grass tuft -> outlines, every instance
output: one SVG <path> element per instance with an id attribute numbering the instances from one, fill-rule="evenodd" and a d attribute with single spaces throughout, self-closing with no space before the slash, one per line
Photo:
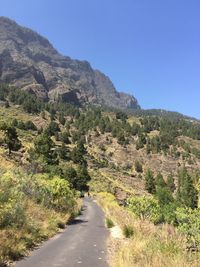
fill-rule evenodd
<path id="1" fill-rule="evenodd" d="M 110 218 L 106 218 L 106 224 L 107 228 L 110 228 L 114 227 L 114 223 L 113 222 Z"/>
<path id="2" fill-rule="evenodd" d="M 124 225 L 123 229 L 123 233 L 126 238 L 130 238 L 134 235 L 134 231 L 132 226 L 130 225 Z"/>

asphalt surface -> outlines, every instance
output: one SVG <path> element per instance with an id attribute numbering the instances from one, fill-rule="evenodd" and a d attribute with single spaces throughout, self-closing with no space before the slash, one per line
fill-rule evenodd
<path id="1" fill-rule="evenodd" d="M 63 232 L 57 235 L 53 238 L 43 243 L 41 247 L 33 251 L 30 256 L 16 263 L 15 267 L 84 267 L 108 267 L 106 260 L 106 240 L 108 236 L 108 231 L 105 227 L 104 218 L 104 214 L 97 204 L 93 202 L 89 197 L 85 197 L 81 215 L 76 218 Z"/>

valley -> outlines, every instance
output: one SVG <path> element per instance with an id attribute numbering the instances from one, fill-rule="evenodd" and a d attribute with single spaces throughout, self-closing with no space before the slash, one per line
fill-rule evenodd
<path id="1" fill-rule="evenodd" d="M 175 266 L 196 267 L 200 265 L 200 120 L 175 112 L 154 109 L 143 110 L 135 97 L 125 93 L 118 92 L 109 77 L 94 68 L 86 61 L 75 60 L 60 54 L 47 39 L 30 29 L 20 26 L 16 22 L 5 17 L 0 17 L 0 266 L 10 266 L 15 263 L 19 266 L 58 266 L 76 266 L 84 261 L 85 266 L 140 267 L 149 266 L 154 267 Z M 71 242 L 75 244 L 72 256 L 68 247 Z M 95 241 L 102 248 L 98 251 L 92 246 Z M 34 251 L 31 257 L 23 258 L 29 255 L 31 250 Z M 98 256 L 101 251 L 106 253 L 102 256 Z M 43 246 L 39 250 L 35 250 L 39 246 Z M 107 228 L 111 231 L 109 236 Z M 115 231 L 116 236 L 111 235 Z"/>

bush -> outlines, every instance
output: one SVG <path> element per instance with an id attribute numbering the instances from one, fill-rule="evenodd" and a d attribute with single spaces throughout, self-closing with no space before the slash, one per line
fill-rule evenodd
<path id="1" fill-rule="evenodd" d="M 187 245 L 189 249 L 195 250 L 199 250 L 200 248 L 200 209 L 196 209 L 192 210 L 191 208 L 177 208 L 176 213 L 177 220 L 178 226 L 178 230 L 185 235 L 186 235 L 187 239 Z"/>
<path id="2" fill-rule="evenodd" d="M 25 127 L 27 130 L 31 130 L 36 131 L 37 129 L 37 128 L 33 122 L 32 121 L 28 121 L 25 123 Z"/>
<path id="3" fill-rule="evenodd" d="M 141 163 L 137 160 L 135 162 L 135 168 L 136 172 L 141 173 L 143 172 L 143 168 Z"/>
<path id="4" fill-rule="evenodd" d="M 129 238 L 133 236 L 134 235 L 134 231 L 132 226 L 129 225 L 125 225 L 123 229 L 123 233 L 126 238 Z"/>
<path id="5" fill-rule="evenodd" d="M 25 222 L 25 212 L 24 214 L 25 201 L 24 194 L 21 192 L 19 190 L 16 186 L 13 186 L 13 181 L 12 174 L 9 172 L 2 175 L 0 181 L 0 228 L 3 228 L 8 226 L 15 225 L 15 227 L 22 227 L 22 226 Z"/>
<path id="6" fill-rule="evenodd" d="M 157 200 L 152 196 L 143 196 L 141 197 L 133 197 L 129 198 L 127 202 L 129 210 L 134 213 L 137 217 L 143 220 L 145 220 L 147 219 L 151 221 L 156 224 L 157 223 L 159 223 L 161 219 L 161 212 L 160 207 Z"/>
<path id="7" fill-rule="evenodd" d="M 75 204 L 75 202 L 73 194 L 71 190 L 70 191 L 69 183 L 65 180 L 55 176 L 51 179 L 50 180 L 47 176 L 37 175 L 35 181 L 36 185 L 34 189 L 34 194 L 38 202 L 41 203 L 48 208 L 51 208 L 59 212 L 69 212 L 74 208 Z"/>
<path id="8" fill-rule="evenodd" d="M 113 222 L 110 218 L 106 218 L 106 224 L 107 228 L 110 228 L 114 227 L 114 223 Z"/>

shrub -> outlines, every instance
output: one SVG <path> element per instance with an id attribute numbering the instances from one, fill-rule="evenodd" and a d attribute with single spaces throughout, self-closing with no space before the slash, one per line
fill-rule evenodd
<path id="1" fill-rule="evenodd" d="M 125 225 L 123 228 L 123 233 L 126 238 L 129 238 L 133 236 L 134 235 L 134 231 L 132 226 L 128 225 Z"/>
<path id="2" fill-rule="evenodd" d="M 140 197 L 133 197 L 129 198 L 127 202 L 129 210 L 134 213 L 137 217 L 143 220 L 147 219 L 151 221 L 156 224 L 157 223 L 159 222 L 161 218 L 161 214 L 160 207 L 157 200 L 152 196 L 144 196 Z"/>
<path id="3" fill-rule="evenodd" d="M 177 221 L 178 225 L 178 229 L 179 231 L 187 236 L 187 244 L 189 249 L 193 249 L 199 250 L 200 248 L 200 209 L 196 209 L 192 210 L 191 208 L 177 208 L 176 213 Z"/>
<path id="4" fill-rule="evenodd" d="M 143 172 L 143 168 L 141 163 L 137 160 L 135 162 L 135 168 L 136 172 L 141 173 Z"/>
<path id="5" fill-rule="evenodd" d="M 37 128 L 33 122 L 29 120 L 29 122 L 28 120 L 25 124 L 25 128 L 28 130 L 31 130 L 36 131 L 37 129 Z"/>
<path id="6" fill-rule="evenodd" d="M 12 175 L 9 171 L 1 176 L 0 183 L 0 228 L 4 228 L 4 227 L 13 225 L 13 224 L 17 227 L 21 227 L 25 222 L 25 212 L 24 214 L 25 201 L 23 193 L 18 190 L 17 186 L 13 186 L 13 180 Z"/>
<path id="7" fill-rule="evenodd" d="M 69 212 L 74 208 L 75 204 L 75 202 L 73 194 L 71 190 L 70 191 L 69 183 L 65 180 L 55 176 L 51 179 L 50 179 L 46 176 L 47 177 L 45 180 L 45 176 L 40 175 L 36 177 L 36 185 L 34 193 L 36 198 L 38 202 L 42 203 L 45 206 L 59 212 Z"/>
<path id="8" fill-rule="evenodd" d="M 106 224 L 107 228 L 111 228 L 114 227 L 114 223 L 110 218 L 106 218 Z"/>

